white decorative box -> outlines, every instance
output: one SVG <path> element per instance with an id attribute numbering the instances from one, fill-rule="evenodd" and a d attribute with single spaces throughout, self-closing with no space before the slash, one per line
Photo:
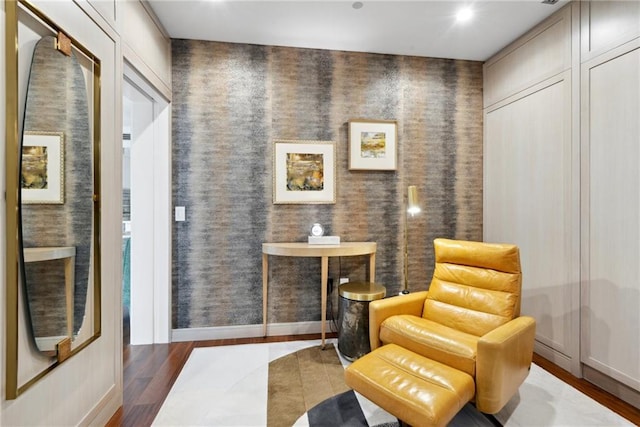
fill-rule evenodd
<path id="1" fill-rule="evenodd" d="M 338 236 L 308 236 L 308 244 L 317 245 L 339 245 L 340 243 L 340 237 Z"/>

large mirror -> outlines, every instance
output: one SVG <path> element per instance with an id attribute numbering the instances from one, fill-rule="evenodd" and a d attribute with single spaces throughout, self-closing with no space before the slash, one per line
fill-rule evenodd
<path id="1" fill-rule="evenodd" d="M 16 88 L 15 105 L 10 105 L 11 94 L 7 94 L 7 327 L 7 399 L 14 398 L 51 370 L 88 345 L 100 335 L 99 238 L 99 60 L 80 44 L 26 1 L 6 1 L 7 31 L 7 47 L 13 39 L 20 51 L 7 48 L 7 88 Z"/>
<path id="2" fill-rule="evenodd" d="M 72 342 L 77 337 L 84 320 L 90 267 L 93 209 L 93 152 L 86 87 L 82 70 L 73 52 L 68 56 L 58 48 L 58 37 L 45 36 L 38 41 L 34 50 L 29 78 L 21 142 L 20 182 L 21 186 L 21 227 L 25 293 L 31 328 L 37 348 L 44 353 L 57 356 L 67 337 Z"/>

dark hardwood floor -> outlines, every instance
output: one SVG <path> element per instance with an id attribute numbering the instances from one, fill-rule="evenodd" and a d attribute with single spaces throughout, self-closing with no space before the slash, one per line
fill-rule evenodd
<path id="1" fill-rule="evenodd" d="M 148 426 L 152 423 L 193 348 L 201 347 L 316 339 L 320 338 L 319 334 L 306 335 L 237 339 L 229 339 L 210 341 L 186 342 L 163 344 L 130 346 L 125 344 L 123 355 L 124 383 L 124 405 L 112 417 L 107 426 Z M 538 355 L 534 355 L 534 362 L 544 369 L 622 416 L 640 427 L 640 411 L 586 381 L 575 377 Z M 327 337 L 336 337 L 334 333 Z"/>

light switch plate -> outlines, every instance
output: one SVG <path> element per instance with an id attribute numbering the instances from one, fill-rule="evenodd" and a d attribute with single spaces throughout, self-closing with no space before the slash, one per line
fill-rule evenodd
<path id="1" fill-rule="evenodd" d="M 175 209 L 175 220 L 176 222 L 180 222 L 185 221 L 186 217 L 186 210 L 184 206 L 176 206 Z"/>

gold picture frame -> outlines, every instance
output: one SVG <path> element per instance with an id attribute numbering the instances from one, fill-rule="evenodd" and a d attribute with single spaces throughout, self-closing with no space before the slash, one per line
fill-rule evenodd
<path id="1" fill-rule="evenodd" d="M 21 197 L 23 204 L 64 204 L 64 136 L 62 132 L 24 132 L 21 156 L 22 167 L 20 179 Z"/>
<path id="2" fill-rule="evenodd" d="M 397 170 L 397 147 L 398 143 L 397 132 L 397 120 L 382 120 L 352 119 L 348 121 L 349 151 L 349 170 L 380 170 L 393 171 Z"/>
<path id="3" fill-rule="evenodd" d="M 273 204 L 332 204 L 336 202 L 336 144 L 332 141 L 282 140 L 275 140 L 274 145 L 273 198 Z"/>

